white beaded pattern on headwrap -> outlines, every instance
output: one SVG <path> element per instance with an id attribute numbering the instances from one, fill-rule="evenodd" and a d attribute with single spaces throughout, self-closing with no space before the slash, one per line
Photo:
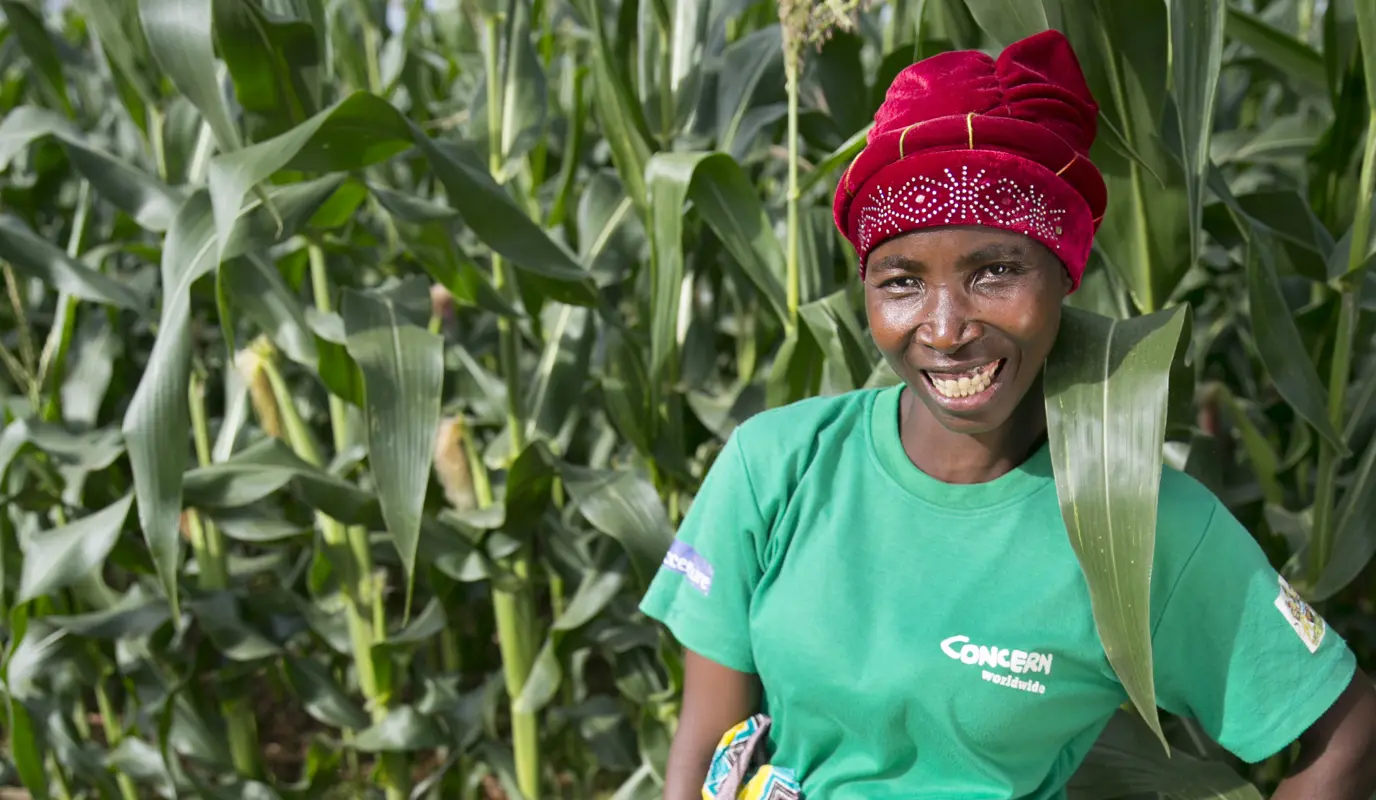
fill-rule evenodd
<path id="1" fill-rule="evenodd" d="M 1032 233 L 1059 249 L 1065 208 L 1050 208 L 1044 194 L 1032 187 L 1019 184 L 1008 178 L 985 179 L 986 169 L 981 169 L 971 178 L 968 166 L 962 166 L 958 178 L 949 167 L 944 170 L 945 180 L 924 176 L 911 178 L 899 187 L 882 187 L 875 192 L 861 211 L 858 223 L 862 251 L 868 253 L 874 243 L 915 226 L 925 225 L 940 217 L 939 224 L 985 224 Z"/>

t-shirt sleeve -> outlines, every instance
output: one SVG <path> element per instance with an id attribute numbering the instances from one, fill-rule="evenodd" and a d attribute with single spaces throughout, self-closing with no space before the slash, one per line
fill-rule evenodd
<path id="1" fill-rule="evenodd" d="M 749 633 L 748 614 L 752 596 L 761 576 L 762 546 L 767 537 L 767 526 L 760 513 L 741 448 L 739 428 L 728 439 L 706 475 L 639 607 L 645 614 L 663 623 L 685 648 L 737 671 L 753 673 L 755 669 Z"/>
<path id="2" fill-rule="evenodd" d="M 1349 683 L 1356 665 L 1355 657 L 1341 637 L 1277 573 L 1254 538 L 1221 503 L 1214 499 L 1209 523 L 1175 581 L 1153 634 L 1158 704 L 1167 711 L 1196 720 L 1213 739 L 1245 762 L 1256 763 L 1288 746 L 1330 707 Z"/>

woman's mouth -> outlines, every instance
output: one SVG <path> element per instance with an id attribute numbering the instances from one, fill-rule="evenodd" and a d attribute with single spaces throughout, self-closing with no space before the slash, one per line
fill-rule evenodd
<path id="1" fill-rule="evenodd" d="M 947 372 L 935 373 L 923 370 L 922 373 L 933 390 L 933 394 L 946 406 L 967 410 L 981 404 L 991 396 L 996 389 L 1002 368 L 1006 364 L 1006 359 L 998 359 L 965 371 L 953 373 Z"/>

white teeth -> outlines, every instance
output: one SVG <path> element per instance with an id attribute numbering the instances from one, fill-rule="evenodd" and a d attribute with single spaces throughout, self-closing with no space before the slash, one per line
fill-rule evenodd
<path id="1" fill-rule="evenodd" d="M 959 398 L 975 395 L 983 392 L 991 386 L 994 373 L 998 365 L 997 360 L 979 368 L 971 374 L 952 379 L 939 378 L 929 373 L 929 379 L 941 395 L 951 398 Z"/>

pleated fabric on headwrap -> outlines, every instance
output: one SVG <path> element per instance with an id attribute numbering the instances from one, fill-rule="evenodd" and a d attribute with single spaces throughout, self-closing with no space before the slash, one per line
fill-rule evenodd
<path id="1" fill-rule="evenodd" d="M 906 67 L 890 85 L 866 144 L 839 181 L 834 200 L 834 222 L 858 253 L 862 278 L 869 253 L 886 240 L 917 229 L 947 225 L 985 225 L 1024 234 L 1046 245 L 1062 260 L 1077 289 L 1107 202 L 1103 178 L 1087 156 L 1097 133 L 1097 106 L 1070 44 L 1059 31 L 1048 30 L 1011 44 L 996 59 L 977 51 L 946 52 Z"/>

